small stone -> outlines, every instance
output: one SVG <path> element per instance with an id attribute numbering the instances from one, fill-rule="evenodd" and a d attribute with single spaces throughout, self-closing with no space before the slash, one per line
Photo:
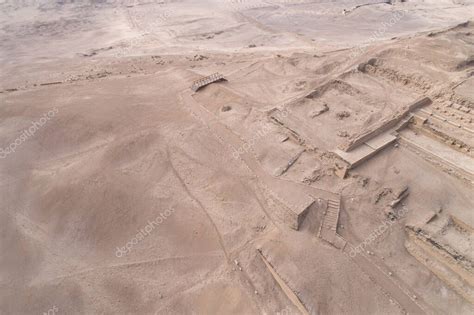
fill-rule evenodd
<path id="1" fill-rule="evenodd" d="M 236 260 L 234 260 L 234 264 L 238 266 L 239 264 L 240 263 Z"/>
<path id="2" fill-rule="evenodd" d="M 257 296 L 258 295 L 258 291 L 255 290 L 254 292 Z"/>
<path id="3" fill-rule="evenodd" d="M 336 113 L 336 115 L 337 119 L 342 120 L 345 118 L 350 117 L 350 113 L 347 111 L 343 111 Z"/>
<path id="4" fill-rule="evenodd" d="M 392 272 L 388 272 L 388 275 L 391 276 L 394 274 Z"/>
<path id="5" fill-rule="evenodd" d="M 226 105 L 222 107 L 221 110 L 222 112 L 226 112 L 231 110 L 232 108 L 231 106 L 227 105 Z"/>
<path id="6" fill-rule="evenodd" d="M 339 131 L 337 134 L 337 136 L 342 137 L 349 137 L 349 135 L 347 131 Z"/>

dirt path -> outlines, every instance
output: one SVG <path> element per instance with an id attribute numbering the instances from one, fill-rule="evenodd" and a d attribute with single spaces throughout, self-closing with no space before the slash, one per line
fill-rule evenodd
<path id="1" fill-rule="evenodd" d="M 185 182 L 180 175 L 176 169 L 173 164 L 172 159 L 169 158 L 170 154 L 169 153 L 169 149 L 167 149 L 167 153 L 168 159 L 170 162 L 171 167 L 174 174 L 180 182 L 188 195 L 193 201 L 195 201 L 208 218 L 210 223 L 213 227 L 218 238 L 219 243 L 224 253 L 226 259 L 229 264 L 230 260 L 229 255 L 226 249 L 224 241 L 222 236 L 214 221 L 204 206 L 199 200 L 198 198 L 194 196 L 187 186 Z"/>
<path id="2" fill-rule="evenodd" d="M 422 301 L 414 298 L 414 295 L 410 293 L 408 289 L 404 288 L 391 277 L 388 273 L 387 267 L 382 267 L 372 261 L 361 252 L 353 257 L 349 255 L 354 246 L 347 244 L 343 250 L 360 268 L 367 276 L 380 286 L 387 293 L 395 299 L 408 314 L 431 314 L 433 313 L 427 305 Z"/>

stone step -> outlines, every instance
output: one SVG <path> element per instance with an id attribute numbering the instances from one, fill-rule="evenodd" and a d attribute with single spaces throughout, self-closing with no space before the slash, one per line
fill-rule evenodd
<path id="1" fill-rule="evenodd" d="M 336 200 L 328 199 L 327 202 L 327 206 L 321 227 L 322 231 L 320 237 L 333 244 L 337 231 L 337 227 L 339 218 L 340 206 L 340 201 Z"/>
<path id="2" fill-rule="evenodd" d="M 330 221 L 326 221 L 325 220 L 324 225 L 331 227 L 336 227 L 337 225 L 337 220 L 334 220 Z"/>
<path id="3" fill-rule="evenodd" d="M 327 218 L 329 217 L 336 218 L 338 217 L 338 213 L 336 212 L 327 212 L 325 217 Z"/>
<path id="4" fill-rule="evenodd" d="M 222 74 L 216 73 L 215 73 L 211 75 L 194 81 L 191 87 L 193 91 L 196 91 L 202 87 L 203 87 L 211 83 L 222 80 L 225 80 L 225 78 Z"/>
<path id="5" fill-rule="evenodd" d="M 336 230 L 337 226 L 334 224 L 324 224 L 323 227 L 327 229 L 334 230 Z"/>

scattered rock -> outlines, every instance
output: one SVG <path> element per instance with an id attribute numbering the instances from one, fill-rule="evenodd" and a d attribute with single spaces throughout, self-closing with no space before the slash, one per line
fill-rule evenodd
<path id="1" fill-rule="evenodd" d="M 376 66 L 375 65 L 377 61 L 377 60 L 376 58 L 372 58 L 366 63 L 372 66 Z"/>
<path id="2" fill-rule="evenodd" d="M 301 181 L 307 184 L 311 184 L 312 183 L 320 180 L 324 175 L 320 169 L 316 169 L 312 171 L 310 175 L 303 177 L 305 178 Z"/>
<path id="3" fill-rule="evenodd" d="M 310 117 L 313 118 L 322 114 L 328 111 L 329 109 L 328 105 L 325 102 L 323 105 L 323 108 L 316 110 L 315 110 L 310 113 Z"/>
<path id="4" fill-rule="evenodd" d="M 199 55 L 194 55 L 193 59 L 191 60 L 195 61 L 199 61 L 203 60 L 208 59 L 208 57 L 203 55 L 197 54 Z"/>
<path id="5" fill-rule="evenodd" d="M 301 80 L 295 83 L 295 89 L 296 91 L 300 91 L 304 90 L 305 86 L 306 86 L 307 82 L 303 80 Z"/>
<path id="6" fill-rule="evenodd" d="M 265 230 L 266 226 L 267 225 L 259 225 L 252 228 L 257 232 L 263 232 Z"/>
<path id="7" fill-rule="evenodd" d="M 222 112 L 226 112 L 231 110 L 232 108 L 232 107 L 228 105 L 224 105 L 221 109 Z"/>
<path id="8" fill-rule="evenodd" d="M 343 120 L 345 118 L 350 117 L 350 113 L 347 111 L 342 111 L 337 113 L 336 112 L 336 116 L 339 120 Z"/>
<path id="9" fill-rule="evenodd" d="M 349 135 L 347 131 L 339 131 L 337 134 L 337 136 L 342 137 L 349 137 Z"/>
<path id="10" fill-rule="evenodd" d="M 335 165 L 335 169 L 334 173 L 337 174 L 335 175 L 342 179 L 346 178 L 348 170 L 347 166 L 343 165 L 342 166 L 336 163 Z"/>
<path id="11" fill-rule="evenodd" d="M 360 183 L 362 187 L 366 187 L 367 186 L 369 182 L 369 178 L 367 177 L 361 177 L 358 181 L 359 185 Z"/>
<path id="12" fill-rule="evenodd" d="M 386 196 L 392 192 L 392 189 L 388 188 L 383 188 L 376 196 L 374 204 L 377 204 L 382 198 Z"/>
<path id="13" fill-rule="evenodd" d="M 390 205 L 391 208 L 393 208 L 397 206 L 400 202 L 402 200 L 407 197 L 409 193 L 408 194 L 408 190 L 407 190 L 401 194 L 400 197 L 399 197 L 391 202 Z M 403 204 L 402 202 L 402 206 L 405 206 L 404 202 Z"/>

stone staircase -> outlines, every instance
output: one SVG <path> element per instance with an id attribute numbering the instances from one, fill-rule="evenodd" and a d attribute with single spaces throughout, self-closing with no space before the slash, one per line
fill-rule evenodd
<path id="1" fill-rule="evenodd" d="M 338 200 L 328 200 L 326 214 L 325 213 L 323 224 L 323 228 L 336 232 L 339 215 L 340 207 L 340 201 Z"/>
<path id="2" fill-rule="evenodd" d="M 342 249 L 346 246 L 346 241 L 342 237 L 337 234 L 337 227 L 339 218 L 340 208 L 340 199 L 335 200 L 333 199 L 327 199 L 327 206 L 321 226 L 319 232 L 319 237 L 323 239 L 336 247 L 337 248 Z"/>
<path id="3" fill-rule="evenodd" d="M 193 82 L 191 89 L 195 92 L 199 90 L 201 88 L 205 86 L 214 82 L 222 81 L 226 81 L 225 77 L 221 74 L 219 73 L 215 73 L 210 75 L 199 79 Z"/>

